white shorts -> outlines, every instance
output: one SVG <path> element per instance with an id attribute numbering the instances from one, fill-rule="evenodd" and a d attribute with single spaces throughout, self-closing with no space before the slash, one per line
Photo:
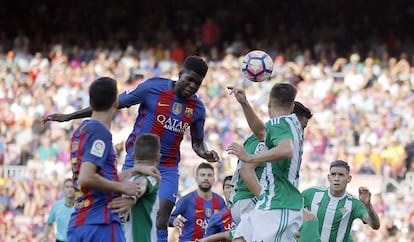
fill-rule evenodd
<path id="1" fill-rule="evenodd" d="M 236 202 L 231 208 L 231 213 L 233 220 L 236 224 L 239 224 L 242 216 L 244 214 L 246 214 L 253 210 L 257 202 L 257 200 L 254 196 L 254 198 L 243 199 Z"/>
<path id="2" fill-rule="evenodd" d="M 257 242 L 264 241 L 262 242 L 274 241 L 279 242 L 294 241 L 295 234 L 299 229 L 302 223 L 303 217 L 302 210 L 279 209 L 269 210 L 262 210 L 254 209 L 248 214 L 242 217 L 240 224 L 237 227 L 235 232 L 233 238 L 238 238 L 243 237 L 245 241 L 253 242 Z"/>

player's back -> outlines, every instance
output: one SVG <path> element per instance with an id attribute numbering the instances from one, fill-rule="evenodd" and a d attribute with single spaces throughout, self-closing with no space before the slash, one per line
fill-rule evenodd
<path id="1" fill-rule="evenodd" d="M 115 197 L 120 195 L 112 192 L 105 192 L 86 188 L 81 186 L 78 181 L 78 177 L 82 162 L 90 162 L 98 167 L 99 174 L 109 180 L 119 181 L 117 173 L 115 161 L 115 153 L 112 144 L 112 136 L 109 130 L 103 124 L 96 120 L 85 120 L 75 131 L 72 136 L 71 143 L 71 155 L 73 179 L 75 192 L 75 210 L 72 215 L 70 221 L 69 226 L 77 226 L 85 224 L 107 224 L 114 221 L 119 222 L 119 216 L 110 212 L 107 208 L 107 204 Z"/>

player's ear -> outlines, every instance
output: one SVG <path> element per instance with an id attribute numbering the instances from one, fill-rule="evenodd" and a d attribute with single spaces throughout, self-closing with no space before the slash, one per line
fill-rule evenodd
<path id="1" fill-rule="evenodd" d="M 348 181 L 346 182 L 350 183 L 352 179 L 352 175 L 349 175 L 348 177 Z"/>

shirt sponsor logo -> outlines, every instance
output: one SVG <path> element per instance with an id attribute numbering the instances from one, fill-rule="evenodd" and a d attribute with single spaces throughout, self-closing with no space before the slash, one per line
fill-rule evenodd
<path id="1" fill-rule="evenodd" d="M 98 139 L 93 142 L 92 147 L 90 152 L 91 154 L 96 156 L 102 158 L 105 150 L 105 144 L 102 140 Z"/>
<path id="2" fill-rule="evenodd" d="M 169 117 L 165 117 L 167 116 L 161 114 L 157 116 L 157 120 L 165 129 L 178 133 L 183 134 L 190 124 L 182 121 L 183 120 L 176 119 Z"/>
<path id="3" fill-rule="evenodd" d="M 204 229 L 207 228 L 207 221 L 206 221 L 203 219 L 197 219 L 196 222 L 197 225 Z"/>

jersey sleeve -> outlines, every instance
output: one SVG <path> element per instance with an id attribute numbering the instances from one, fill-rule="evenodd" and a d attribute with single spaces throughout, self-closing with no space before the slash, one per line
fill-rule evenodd
<path id="1" fill-rule="evenodd" d="M 151 176 L 146 176 L 147 182 L 148 180 L 147 185 L 147 192 L 150 194 L 154 192 L 155 191 L 157 191 L 157 186 L 158 182 L 157 179 Z"/>
<path id="2" fill-rule="evenodd" d="M 352 214 L 353 212 L 353 217 L 356 218 L 361 218 L 361 220 L 363 216 L 368 212 L 364 204 L 359 200 L 355 198 L 355 207 L 353 209 Z"/>
<path id="3" fill-rule="evenodd" d="M 57 203 L 55 202 L 52 207 L 48 218 L 47 220 L 47 224 L 51 225 L 56 219 L 56 215 L 55 211 L 56 209 Z"/>
<path id="4" fill-rule="evenodd" d="M 119 108 L 129 107 L 144 102 L 146 98 L 149 93 L 151 88 L 155 85 L 151 83 L 151 79 L 149 79 L 142 83 L 137 85 L 134 89 L 128 90 L 122 93 L 118 96 Z"/>
<path id="5" fill-rule="evenodd" d="M 204 126 L 206 115 L 206 113 L 204 105 L 200 102 L 201 104 L 200 113 L 200 117 L 192 123 L 190 128 L 191 136 L 192 138 L 199 139 L 203 139 L 204 137 Z"/>
<path id="6" fill-rule="evenodd" d="M 87 140 L 82 148 L 83 149 L 82 156 L 82 162 L 86 161 L 94 163 L 97 167 L 102 168 L 112 147 L 111 137 L 108 136 L 106 132 L 100 132 L 96 131 L 89 134 L 87 135 L 89 136 Z"/>
<path id="7" fill-rule="evenodd" d="M 172 212 L 170 216 L 169 223 L 170 226 L 173 226 L 173 222 L 178 215 L 183 215 L 186 209 L 187 203 L 187 196 L 183 197 L 176 203 L 175 209 Z"/>
<path id="8" fill-rule="evenodd" d="M 311 203 L 312 197 L 312 193 L 310 189 L 307 189 L 303 191 L 302 194 L 304 201 L 304 208 L 308 208 L 306 209 L 311 210 Z"/>

